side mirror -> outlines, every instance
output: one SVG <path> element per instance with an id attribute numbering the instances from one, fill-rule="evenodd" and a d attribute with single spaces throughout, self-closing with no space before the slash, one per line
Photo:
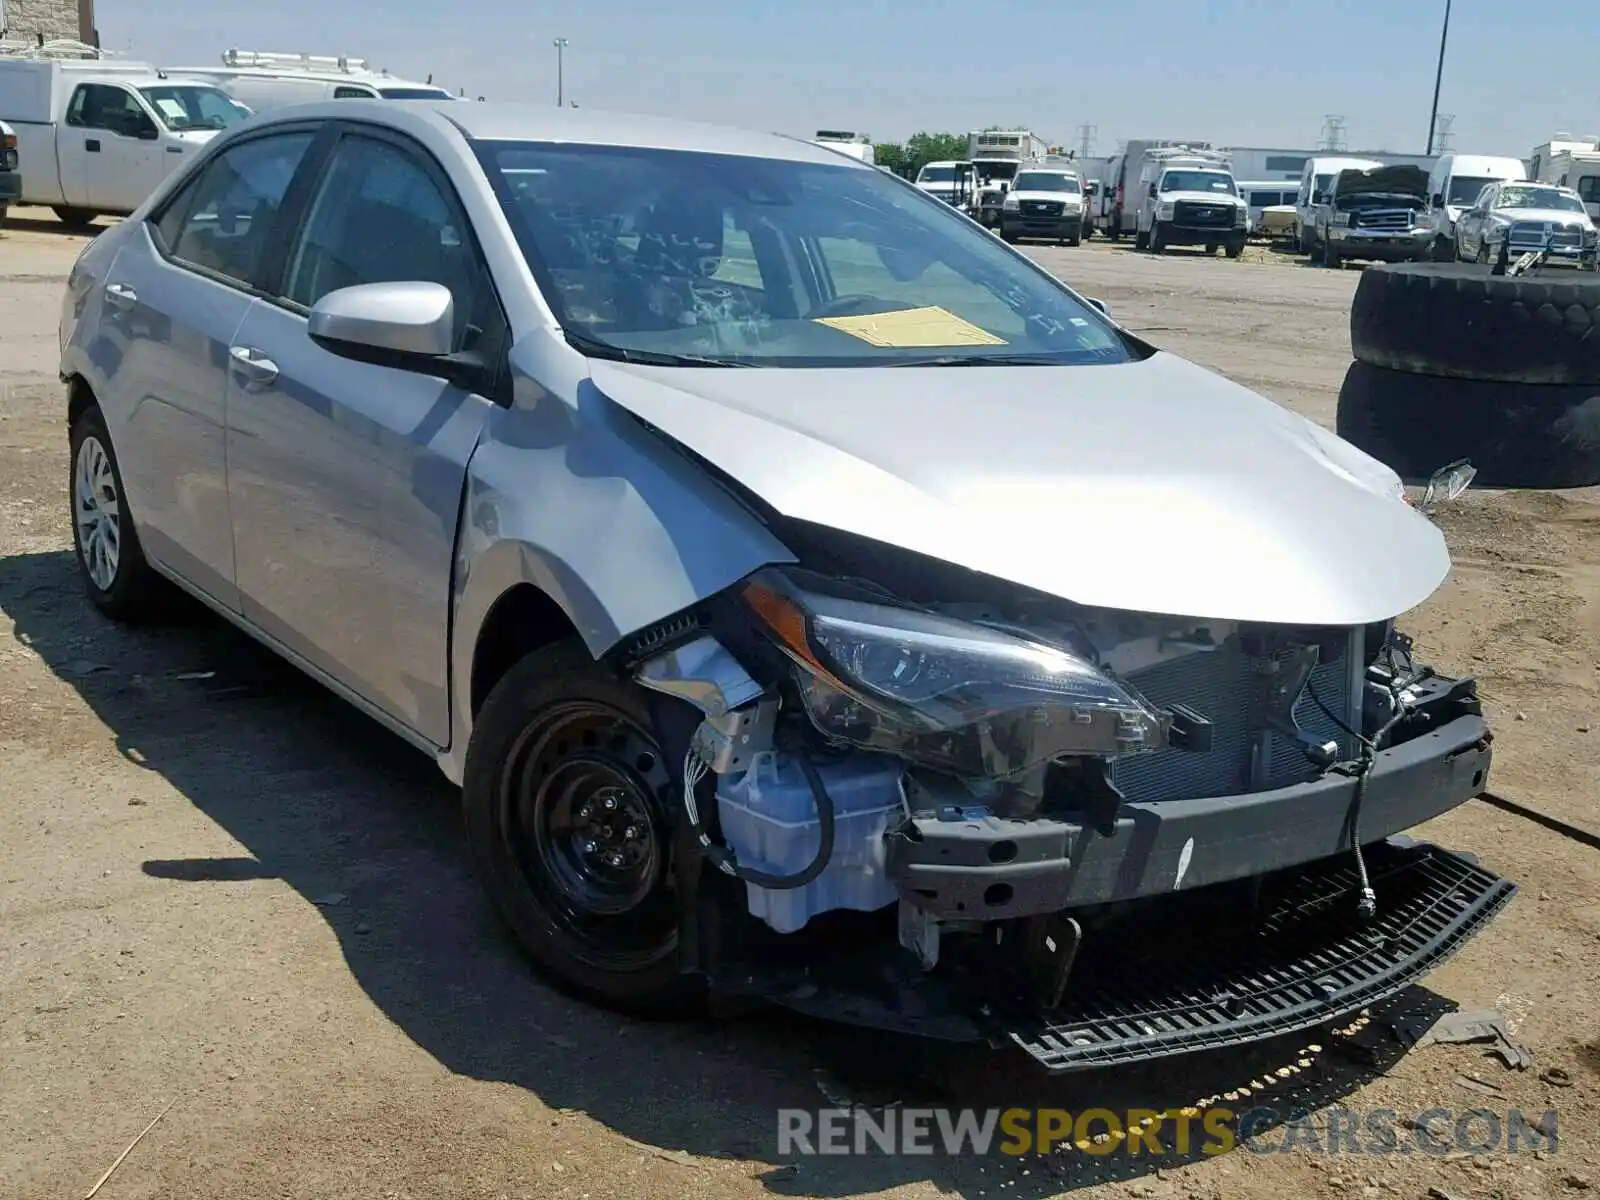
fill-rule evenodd
<path id="1" fill-rule="evenodd" d="M 454 301 L 449 289 L 437 283 L 420 281 L 365 284 L 335 290 L 322 297 L 310 311 L 307 332 L 312 341 L 331 353 L 357 361 L 402 369 L 442 372 L 439 361 L 452 353 L 454 337 Z"/>
<path id="2" fill-rule="evenodd" d="M 1158 197 L 1159 192 L 1157 183 L 1153 182 L 1149 185 L 1148 196 L 1153 199 Z"/>
<path id="3" fill-rule="evenodd" d="M 1453 501 L 1467 490 L 1477 473 L 1468 460 L 1462 459 L 1446 465 L 1438 470 L 1430 477 L 1418 506 L 1422 513 L 1429 515 L 1441 504 Z"/>
<path id="4" fill-rule="evenodd" d="M 133 137 L 140 140 L 159 140 L 160 132 L 155 125 L 148 123 L 134 125 L 131 131 Z"/>
<path id="5" fill-rule="evenodd" d="M 1104 315 L 1109 316 L 1109 311 L 1106 304 L 1102 299 L 1090 297 L 1084 297 L 1086 302 Z"/>
<path id="6" fill-rule="evenodd" d="M 1445 202 L 1444 195 L 1441 193 L 1435 192 L 1431 198 L 1431 202 L 1434 207 L 1443 207 Z"/>

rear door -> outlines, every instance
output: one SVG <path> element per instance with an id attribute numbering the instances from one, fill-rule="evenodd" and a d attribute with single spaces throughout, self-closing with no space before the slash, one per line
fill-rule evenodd
<path id="1" fill-rule="evenodd" d="M 420 280 L 444 284 L 455 298 L 457 350 L 475 349 L 499 364 L 508 332 L 487 268 L 448 178 L 422 147 L 387 130 L 351 123 L 332 149 L 271 299 L 253 307 L 233 336 L 228 412 L 228 486 L 244 615 L 302 657 L 436 745 L 449 743 L 447 652 L 455 539 L 467 463 L 494 401 L 433 376 L 348 360 L 316 346 L 306 333 L 309 310 L 330 291 L 359 284 Z"/>
<path id="2" fill-rule="evenodd" d="M 108 274 L 102 300 L 107 382 L 101 400 L 146 552 L 228 608 L 237 608 L 231 522 L 228 515 L 224 440 L 228 350 L 254 299 L 265 250 L 291 181 L 312 146 L 315 129 L 303 127 L 240 140 L 215 157 L 125 242 Z"/>

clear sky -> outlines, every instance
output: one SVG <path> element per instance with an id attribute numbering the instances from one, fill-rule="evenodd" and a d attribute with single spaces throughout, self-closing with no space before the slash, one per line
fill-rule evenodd
<path id="1" fill-rule="evenodd" d="M 1313 148 L 1329 113 L 1344 116 L 1347 147 L 1421 153 L 1424 144 L 1444 0 L 1006 0 L 895 2 L 884 0 L 551 0 L 533 5 L 505 0 L 160 0 L 96 0 L 103 46 L 168 66 L 212 64 L 226 47 L 362 56 L 391 71 L 498 99 L 555 103 L 556 36 L 566 37 L 565 95 L 581 105 L 707 119 L 808 136 L 819 128 L 848 129 L 895 141 L 919 130 L 962 131 L 994 124 L 1017 125 L 1075 147 L 1081 122 L 1096 124 L 1095 153 L 1110 153 L 1119 137 L 1201 138 L 1219 144 Z M 1455 0 L 1440 110 L 1455 115 L 1453 149 L 1523 156 L 1555 132 L 1600 133 L 1595 48 L 1600 9 L 1577 0 Z"/>

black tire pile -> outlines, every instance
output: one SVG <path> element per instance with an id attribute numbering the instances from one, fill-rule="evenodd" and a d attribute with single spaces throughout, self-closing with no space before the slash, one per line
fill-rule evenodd
<path id="1" fill-rule="evenodd" d="M 1354 358 L 1339 394 L 1336 432 L 1413 482 L 1424 480 L 1441 466 L 1465 457 L 1477 468 L 1480 487 L 1557 488 L 1600 485 L 1600 274 L 1554 269 L 1526 276 L 1494 276 L 1477 264 L 1410 263 L 1366 269 L 1356 292 L 1350 317 Z"/>

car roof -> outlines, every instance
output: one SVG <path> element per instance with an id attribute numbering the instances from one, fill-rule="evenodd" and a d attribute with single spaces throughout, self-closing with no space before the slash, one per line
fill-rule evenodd
<path id="1" fill-rule="evenodd" d="M 419 119 L 437 128 L 451 128 L 472 141 L 526 141 L 637 147 L 756 157 L 872 169 L 831 148 L 816 145 L 804 138 L 646 115 L 525 103 L 442 100 L 383 101 L 347 99 L 274 109 L 268 119 L 351 118 L 402 128 Z"/>

